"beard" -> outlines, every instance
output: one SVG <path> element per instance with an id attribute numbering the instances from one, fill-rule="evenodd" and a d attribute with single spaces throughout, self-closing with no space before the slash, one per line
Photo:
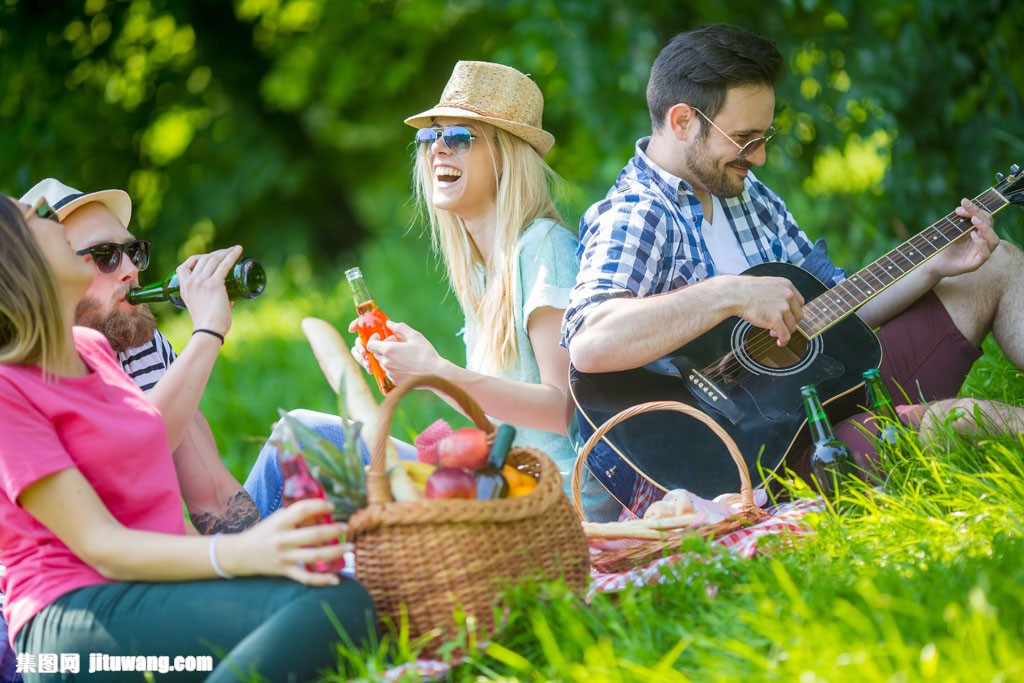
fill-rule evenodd
<path id="1" fill-rule="evenodd" d="M 76 324 L 96 329 L 105 335 L 115 352 L 120 353 L 150 341 L 154 335 L 157 326 L 156 319 L 147 305 L 139 305 L 128 311 L 104 311 L 100 301 L 91 297 L 85 297 L 78 304 L 75 315 Z"/>
<path id="2" fill-rule="evenodd" d="M 721 167 L 717 165 L 718 160 L 711 157 L 706 145 L 701 145 L 695 151 L 688 163 L 690 174 L 711 194 L 720 198 L 731 198 L 741 195 L 744 190 L 744 181 L 731 173 L 727 167 Z M 754 165 L 738 159 L 726 165 L 738 166 L 749 169 Z"/>

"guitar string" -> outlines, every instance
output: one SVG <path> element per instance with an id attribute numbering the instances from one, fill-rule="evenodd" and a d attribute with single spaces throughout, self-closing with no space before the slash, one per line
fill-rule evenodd
<path id="1" fill-rule="evenodd" d="M 909 246 L 913 257 L 913 250 L 926 255 L 924 261 L 933 256 L 972 228 L 966 219 L 951 213 L 920 233 L 830 290 L 829 290 L 807 304 L 802 329 L 810 327 L 813 335 L 836 320 L 835 314 L 828 312 L 827 304 L 835 304 L 835 295 L 841 296 L 852 288 L 860 289 L 860 284 L 866 284 L 869 296 L 875 294 L 869 283 L 865 283 L 866 276 L 870 276 L 883 285 L 882 289 L 894 283 L 907 273 L 896 261 L 894 257 L 899 257 L 912 269 L 918 265 L 913 258 L 908 258 L 903 249 Z M 999 209 L 1006 202 L 1000 202 L 997 194 L 995 204 L 988 206 L 984 200 L 985 195 L 995 191 L 991 190 L 975 199 L 975 203 L 981 204 L 986 210 Z M 887 258 L 890 262 L 890 269 L 894 264 L 900 271 L 900 275 L 895 277 L 881 269 L 881 262 Z M 826 300 L 825 316 L 820 315 L 818 311 L 822 299 Z M 938 246 L 932 243 L 937 241 L 940 235 L 946 242 Z M 879 276 L 879 272 L 891 279 L 887 283 Z M 951 231 L 943 231 L 950 226 L 954 229 Z M 855 303 L 860 299 L 854 294 Z M 927 237 L 932 234 L 932 241 Z M 819 323 L 823 318 L 824 324 Z M 966 222 L 966 229 L 962 229 Z"/>
<path id="2" fill-rule="evenodd" d="M 968 225 L 967 229 L 960 229 L 966 219 L 951 213 L 946 216 L 879 259 L 887 258 L 893 262 L 892 254 L 900 256 L 913 268 L 933 256 L 953 241 L 968 232 L 972 226 Z M 756 357 L 778 346 L 766 330 L 761 330 L 751 334 L 743 345 L 747 353 Z M 709 366 L 701 372 L 709 379 L 717 379 L 735 370 L 743 364 L 735 358 L 735 352 L 731 352 L 713 366 Z M 929 254 L 917 264 L 900 250 L 907 246 L 912 247 L 911 255 L 916 251 L 923 254 L 927 251 L 918 245 L 922 242 L 930 249 L 934 246 L 923 236 L 930 231 L 937 232 L 946 239 L 946 243 Z M 805 309 L 815 304 L 823 297 L 827 297 L 836 290 L 841 288 L 845 290 L 857 285 L 850 281 L 865 271 L 870 271 L 875 264 L 871 264 L 840 284 L 805 305 Z M 993 188 L 973 200 L 990 212 L 1002 199 L 996 194 L 995 203 L 991 208 L 984 202 L 984 196 L 995 192 Z M 825 318 L 827 324 L 833 322 L 831 315 Z M 812 316 L 819 318 L 818 312 L 812 309 Z M 907 272 L 901 268 L 901 276 Z M 951 226 L 953 230 L 945 232 Z M 900 278 L 894 278 L 890 284 Z M 880 281 L 877 275 L 872 274 Z"/>
<path id="3" fill-rule="evenodd" d="M 911 270 L 922 264 L 957 239 L 971 230 L 974 225 L 968 224 L 965 230 L 961 226 L 968 220 L 952 212 L 947 215 L 852 276 L 804 305 L 804 318 L 801 323 L 807 320 L 808 310 L 815 320 L 814 325 L 822 325 L 817 331 L 812 333 L 812 337 L 838 319 L 833 314 L 823 315 L 818 310 L 820 300 L 824 298 L 834 307 L 833 293 L 853 295 L 846 290 L 858 286 L 854 279 L 867 272 L 880 282 L 884 282 L 873 269 L 886 258 L 902 272 L 885 286 L 893 284 Z M 753 328 L 754 332 L 750 333 L 742 344 L 746 354 L 754 358 L 764 355 L 777 346 L 775 338 L 762 328 Z M 725 357 L 700 371 L 708 380 L 715 381 L 745 367 L 737 358 L 735 351 L 730 351 Z M 974 203 L 989 212 L 1005 206 L 1005 200 L 992 188 L 973 199 Z M 924 236 L 927 232 L 946 239 L 946 243 L 936 248 L 930 253 L 919 245 L 923 244 L 929 250 L 935 246 Z M 912 247 L 911 256 L 916 252 L 926 256 L 917 263 L 901 250 L 908 246 Z M 906 271 L 895 261 L 896 257 L 900 257 L 911 267 Z M 991 208 L 985 201 L 985 196 L 995 194 Z M 840 317 L 850 314 L 858 306 L 855 306 Z M 854 295 L 854 302 L 860 300 Z M 829 312 L 827 306 L 823 312 Z M 824 324 L 819 323 L 823 318 Z"/>
<path id="4" fill-rule="evenodd" d="M 822 297 L 834 299 L 830 302 L 834 307 L 836 303 L 833 292 L 845 303 L 846 296 L 853 293 L 845 291 L 852 287 L 858 288 L 855 280 L 861 271 L 805 305 L 805 311 L 809 310 L 812 317 L 819 320 L 824 319 L 823 327 L 832 322 L 834 316 L 830 313 L 825 316 L 819 315 L 817 303 Z M 743 344 L 746 353 L 755 358 L 763 355 L 777 347 L 775 339 L 769 335 L 767 330 L 755 328 L 756 332 L 751 333 Z M 738 366 L 742 366 L 741 362 L 734 357 L 736 353 L 732 352 L 716 364 L 705 369 L 705 377 L 714 380 L 736 370 Z M 950 218 L 951 214 L 934 224 L 929 229 L 943 230 L 946 221 L 955 229 L 950 232 L 943 232 L 942 236 L 947 240 L 946 245 L 967 232 L 961 230 Z M 901 251 L 908 245 L 913 247 L 909 255 L 913 256 L 914 250 L 923 254 L 924 250 L 912 241 L 920 236 L 916 236 L 882 257 L 891 259 L 891 254 L 896 253 L 912 266 L 914 261 Z M 872 266 L 868 266 L 864 271 L 869 271 Z M 925 258 L 932 257 L 937 250 Z M 930 242 L 925 241 L 924 244 L 931 246 Z M 902 274 L 908 272 L 900 268 Z M 858 300 L 854 294 L 854 303 Z M 828 313 L 828 306 L 823 310 Z M 949 235 L 954 235 L 952 240 Z"/>
<path id="5" fill-rule="evenodd" d="M 961 229 L 965 220 L 954 214 L 949 214 L 929 228 L 882 257 L 894 262 L 893 253 L 902 258 L 912 268 L 930 258 L 953 241 L 969 231 L 970 226 L 965 230 Z M 823 327 L 839 318 L 829 310 L 829 305 L 845 304 L 850 309 L 844 316 L 856 308 L 857 302 L 865 298 L 863 289 L 857 284 L 864 281 L 864 273 L 870 274 L 881 282 L 872 264 L 804 306 L 811 312 L 811 317 L 818 320 L 809 321 L 820 325 L 820 320 L 824 320 Z M 777 345 L 772 337 L 762 330 L 760 334 L 751 334 L 744 346 L 747 353 L 756 356 L 763 354 Z M 924 235 L 929 231 L 944 238 L 946 243 L 928 253 L 934 246 Z M 709 377 L 735 368 L 727 366 L 723 369 L 720 363 L 717 370 L 709 373 Z M 827 301 L 823 310 L 824 315 L 819 315 L 820 301 L 824 297 Z M 916 255 L 926 256 L 915 265 Z M 849 305 L 848 297 L 853 299 L 854 307 Z M 860 298 L 853 290 L 860 289 Z M 910 246 L 909 255 L 903 250 Z M 902 275 L 909 271 L 900 268 Z M 867 294 L 872 294 L 870 287 Z M 839 306 L 841 312 L 843 307 Z"/>

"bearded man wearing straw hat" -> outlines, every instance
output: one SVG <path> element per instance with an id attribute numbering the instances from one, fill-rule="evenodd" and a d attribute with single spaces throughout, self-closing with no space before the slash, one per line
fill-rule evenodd
<path id="1" fill-rule="evenodd" d="M 149 266 L 150 242 L 136 239 L 128 229 L 132 211 L 131 198 L 121 189 L 111 189 L 84 193 L 52 177 L 39 182 L 20 199 L 30 204 L 43 197 L 55 211 L 74 249 L 95 268 L 95 279 L 76 309 L 75 324 L 91 327 L 104 333 L 116 353 L 125 371 L 163 412 L 175 404 L 176 377 L 186 370 L 187 358 L 172 366 L 177 356 L 169 341 L 157 329 L 156 319 L 146 304 L 134 306 L 125 301 L 126 292 L 139 285 L 138 273 Z M 195 411 L 185 436 L 173 455 L 185 503 L 195 527 L 200 533 L 237 532 L 254 525 L 260 518 L 250 498 L 222 463 L 209 424 L 200 411 Z"/>
<path id="2" fill-rule="evenodd" d="M 139 273 L 149 266 L 150 242 L 136 239 L 128 229 L 132 208 L 130 196 L 120 188 L 84 193 L 51 177 L 39 182 L 20 199 L 29 205 L 44 197 L 54 209 L 74 249 L 97 269 L 94 281 L 76 309 L 75 324 L 91 327 L 105 333 L 125 371 L 156 405 L 175 406 L 175 376 L 186 370 L 187 357 L 179 358 L 169 341 L 159 330 L 148 305 L 129 305 L 125 300 L 126 291 L 139 285 Z M 191 416 L 187 434 L 172 453 L 184 501 L 195 529 L 202 534 L 233 533 L 249 528 L 280 505 L 280 479 L 250 493 L 225 468 L 208 422 L 200 410 Z M 289 414 L 337 446 L 344 443 L 339 416 L 298 409 Z M 277 449 L 268 442 L 261 451 L 260 464 L 277 464 Z M 250 477 L 263 481 L 267 478 L 255 470 Z"/>

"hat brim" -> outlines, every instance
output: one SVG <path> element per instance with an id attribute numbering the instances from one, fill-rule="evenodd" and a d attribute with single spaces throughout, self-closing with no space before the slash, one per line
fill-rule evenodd
<path id="1" fill-rule="evenodd" d="M 523 124 L 486 116 L 459 107 L 439 106 L 405 119 L 405 123 L 416 128 L 423 128 L 431 126 L 435 118 L 442 117 L 447 117 L 469 119 L 483 121 L 502 129 L 524 140 L 533 147 L 541 157 L 545 156 L 551 149 L 555 141 L 554 136 L 542 129 Z"/>
<path id="2" fill-rule="evenodd" d="M 53 207 L 57 214 L 58 218 L 62 220 L 78 208 L 89 203 L 98 203 L 104 205 L 113 212 L 126 228 L 130 221 L 132 210 L 131 200 L 128 194 L 122 190 L 111 189 L 79 195 L 68 201 Z"/>

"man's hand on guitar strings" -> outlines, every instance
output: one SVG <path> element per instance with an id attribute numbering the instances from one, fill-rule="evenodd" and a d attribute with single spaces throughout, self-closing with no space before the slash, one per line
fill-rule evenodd
<path id="1" fill-rule="evenodd" d="M 958 240 L 934 258 L 931 265 L 934 273 L 939 277 L 950 277 L 975 271 L 985 263 L 999 244 L 1000 239 L 994 230 L 992 214 L 982 209 L 971 200 L 964 198 L 954 212 L 958 215 L 969 220 L 974 228 L 966 237 Z"/>
<path id="2" fill-rule="evenodd" d="M 768 330 L 780 347 L 787 345 L 791 335 L 802 318 L 804 298 L 794 284 L 784 277 L 773 277 L 737 276 L 740 317 L 756 327 Z"/>

